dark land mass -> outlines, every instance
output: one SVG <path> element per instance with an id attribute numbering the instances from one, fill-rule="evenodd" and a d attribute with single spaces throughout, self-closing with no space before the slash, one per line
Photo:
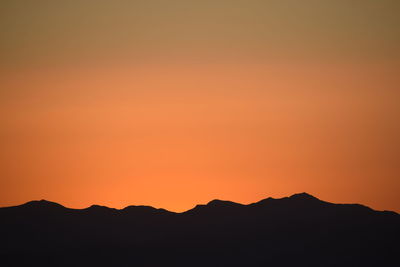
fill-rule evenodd
<path id="1" fill-rule="evenodd" d="M 189 211 L 178 213 L 146 206 L 130 206 L 120 210 L 95 205 L 85 209 L 70 209 L 56 203 L 43 200 L 29 202 L 20 206 L 0 208 L 0 266 L 189 266 L 367 266 L 400 266 L 400 215 L 394 212 L 373 210 L 365 206 L 354 204 L 334 204 L 322 201 L 306 193 L 302 193 L 280 199 L 268 198 L 252 204 L 244 205 L 228 201 L 214 200 L 205 205 L 199 205 Z"/>

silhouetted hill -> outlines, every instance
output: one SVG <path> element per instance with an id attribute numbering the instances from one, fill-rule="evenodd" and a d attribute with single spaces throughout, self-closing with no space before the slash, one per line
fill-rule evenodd
<path id="1" fill-rule="evenodd" d="M 376 211 L 358 204 L 335 204 L 322 201 L 306 193 L 302 193 L 280 199 L 268 198 L 249 205 L 238 204 L 230 201 L 214 200 L 205 205 L 198 205 L 189 211 L 178 213 L 146 206 L 129 206 L 123 209 L 116 209 L 95 205 L 85 209 L 70 209 L 56 203 L 43 200 L 29 202 L 20 206 L 0 208 L 0 266 L 397 266 L 400 234 L 400 215 L 394 212 Z"/>

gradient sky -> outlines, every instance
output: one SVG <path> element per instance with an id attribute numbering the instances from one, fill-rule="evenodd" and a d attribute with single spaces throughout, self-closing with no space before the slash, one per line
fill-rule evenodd
<path id="1" fill-rule="evenodd" d="M 313 0 L 297 1 L 293 0 L 147 1 L 10 1 L 0 2 L 0 206 L 16 205 L 35 199 L 48 199 L 70 207 L 81 208 L 96 204 L 119 208 L 132 204 L 144 204 L 176 211 L 182 211 L 215 198 L 226 199 L 243 203 L 254 202 L 266 197 L 281 197 L 304 191 L 328 201 L 343 203 L 360 203 L 379 209 L 400 211 L 400 104 L 400 2 L 396 0 Z"/>

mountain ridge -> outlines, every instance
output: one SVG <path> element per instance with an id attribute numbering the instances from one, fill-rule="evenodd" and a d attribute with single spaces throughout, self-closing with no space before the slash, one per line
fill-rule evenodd
<path id="1" fill-rule="evenodd" d="M 400 239 L 400 215 L 394 212 L 378 211 L 359 204 L 336 204 L 323 201 L 306 193 L 301 193 L 278 199 L 268 198 L 246 205 L 224 200 L 213 200 L 181 213 L 176 213 L 148 206 L 129 206 L 122 209 L 116 209 L 95 205 L 82 209 L 71 209 L 56 203 L 44 200 L 32 201 L 19 206 L 0 208 L 0 266 L 39 266 L 43 267 L 58 266 L 151 266 L 197 267 L 242 266 L 256 267 L 261 266 L 345 266 L 398 266 L 398 243 Z"/>
<path id="2" fill-rule="evenodd" d="M 352 205 L 364 207 L 376 212 L 382 212 L 391 213 L 399 215 L 396 211 L 386 210 L 376 210 L 362 204 L 350 203 L 333 203 L 324 201 L 312 195 L 305 192 L 300 193 L 296 193 L 288 197 L 276 198 L 268 197 L 254 203 L 244 204 L 228 200 L 214 199 L 210 201 L 206 204 L 197 204 L 192 208 L 188 210 L 180 212 L 176 212 L 172 211 L 162 208 L 157 208 L 152 206 L 146 205 L 129 205 L 125 207 L 119 209 L 101 205 L 94 204 L 88 207 L 79 209 L 80 208 L 70 208 L 56 202 L 51 201 L 43 199 L 39 200 L 35 200 L 29 201 L 20 205 L 0 207 L 0 210 L 4 209 L 26 207 L 44 207 L 61 208 L 78 211 L 100 209 L 107 210 L 111 210 L 118 212 L 136 209 L 149 209 L 166 212 L 174 214 L 181 214 L 186 213 L 193 210 L 197 208 L 210 207 L 217 207 L 221 208 L 226 207 L 247 207 L 259 205 L 264 205 L 279 201 L 300 201 L 306 203 L 310 203 L 312 202 L 320 204 L 337 205 Z"/>

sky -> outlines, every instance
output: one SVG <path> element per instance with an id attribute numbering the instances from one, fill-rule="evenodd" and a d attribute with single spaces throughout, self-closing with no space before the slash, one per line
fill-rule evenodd
<path id="1" fill-rule="evenodd" d="M 165 1 L 157 0 L 135 1 L 31 1 L 5 1 L 0 4 L 0 206 L 17 205 L 35 199 L 46 199 L 74 208 L 83 208 L 95 204 L 119 208 L 131 205 L 149 205 L 174 211 L 183 211 L 216 198 L 250 204 L 267 197 L 282 197 L 301 192 L 307 192 L 324 200 L 337 203 L 361 203 L 376 209 L 400 211 L 400 104 L 400 2 L 393 0 L 303 0 L 275 0 Z"/>

